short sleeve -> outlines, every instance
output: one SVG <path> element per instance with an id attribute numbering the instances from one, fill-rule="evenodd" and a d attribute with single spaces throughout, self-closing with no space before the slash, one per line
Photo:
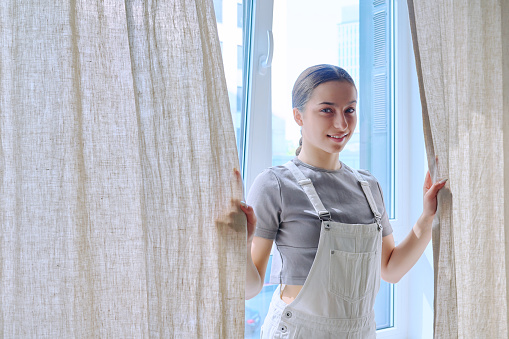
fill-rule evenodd
<path id="1" fill-rule="evenodd" d="M 276 237 L 281 219 L 281 187 L 278 179 L 271 169 L 267 169 L 258 175 L 251 186 L 247 199 L 247 203 L 253 207 L 257 220 L 256 229 L 254 235 L 263 238 L 274 240 Z"/>
<path id="2" fill-rule="evenodd" d="M 383 228 L 382 233 L 382 237 L 388 236 L 389 235 L 393 233 L 393 230 L 389 220 L 384 201 L 383 194 L 380 184 L 379 184 L 377 180 L 378 191 L 379 190 L 383 205 L 382 217 L 381 221 Z"/>

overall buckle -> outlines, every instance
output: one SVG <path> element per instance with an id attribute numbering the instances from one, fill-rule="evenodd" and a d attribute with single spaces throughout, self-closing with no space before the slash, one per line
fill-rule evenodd
<path id="1" fill-rule="evenodd" d="M 319 219 L 322 221 L 331 221 L 331 214 L 327 211 L 320 211 L 318 214 Z"/>
<path id="2" fill-rule="evenodd" d="M 381 223 L 381 216 L 375 216 L 378 231 L 382 231 L 383 229 L 383 227 Z"/>

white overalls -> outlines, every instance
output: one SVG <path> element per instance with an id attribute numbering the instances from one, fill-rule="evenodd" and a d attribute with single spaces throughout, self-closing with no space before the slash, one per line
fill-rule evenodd
<path id="1" fill-rule="evenodd" d="M 321 222 L 320 238 L 315 259 L 302 289 L 294 301 L 287 305 L 280 297 L 280 285 L 274 293 L 267 316 L 261 330 L 261 338 L 294 338 L 311 339 L 334 338 L 357 339 L 376 338 L 376 327 L 374 315 L 374 305 L 380 282 L 382 235 L 381 215 L 378 211 L 368 182 L 363 179 L 357 171 L 352 170 L 360 184 L 377 222 L 370 224 L 345 224 L 330 220 L 330 215 L 321 202 L 310 179 L 306 178 L 292 161 L 284 165 L 290 170 L 307 195 L 315 209 Z"/>

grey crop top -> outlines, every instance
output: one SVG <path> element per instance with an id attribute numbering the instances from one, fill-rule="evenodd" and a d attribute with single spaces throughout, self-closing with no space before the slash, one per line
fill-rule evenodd
<path id="1" fill-rule="evenodd" d="M 285 166 L 278 166 L 267 169 L 256 177 L 247 198 L 247 203 L 253 207 L 257 218 L 255 236 L 275 240 L 276 250 L 273 256 L 270 283 L 278 284 L 303 285 L 308 275 L 317 250 L 321 223 L 311 203 L 291 172 Z M 359 183 L 351 170 L 343 164 L 339 170 L 326 170 L 308 165 L 294 157 L 293 161 L 307 178 L 311 180 L 324 206 L 331 214 L 332 221 L 354 224 L 368 224 L 376 221 Z M 385 208 L 380 186 L 375 178 L 368 171 L 358 170 L 370 185 L 378 210 L 382 215 L 383 236 L 391 235 L 392 229 Z"/>

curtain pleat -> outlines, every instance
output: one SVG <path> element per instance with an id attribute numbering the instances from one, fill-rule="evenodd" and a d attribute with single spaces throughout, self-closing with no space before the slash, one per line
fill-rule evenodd
<path id="1" fill-rule="evenodd" d="M 434 269 L 435 275 L 434 332 L 436 338 L 508 338 L 507 290 L 508 280 L 509 209 L 503 198 L 509 193 L 508 179 L 509 171 L 509 52 L 508 29 L 509 6 L 506 0 L 459 1 L 408 0 L 411 25 L 421 96 L 426 147 L 431 173 L 435 179 L 449 178 L 448 188 L 439 194 L 439 210 L 433 224 Z"/>
<path id="2" fill-rule="evenodd" d="M 212 2 L 207 0 L 145 1 L 51 1 L 5 0 L 0 3 L 0 337 L 11 338 L 20 337 L 97 337 L 240 338 L 244 329 L 245 219 L 238 209 L 231 206 L 232 199 L 240 199 L 243 192 L 232 171 L 239 165 Z"/>

